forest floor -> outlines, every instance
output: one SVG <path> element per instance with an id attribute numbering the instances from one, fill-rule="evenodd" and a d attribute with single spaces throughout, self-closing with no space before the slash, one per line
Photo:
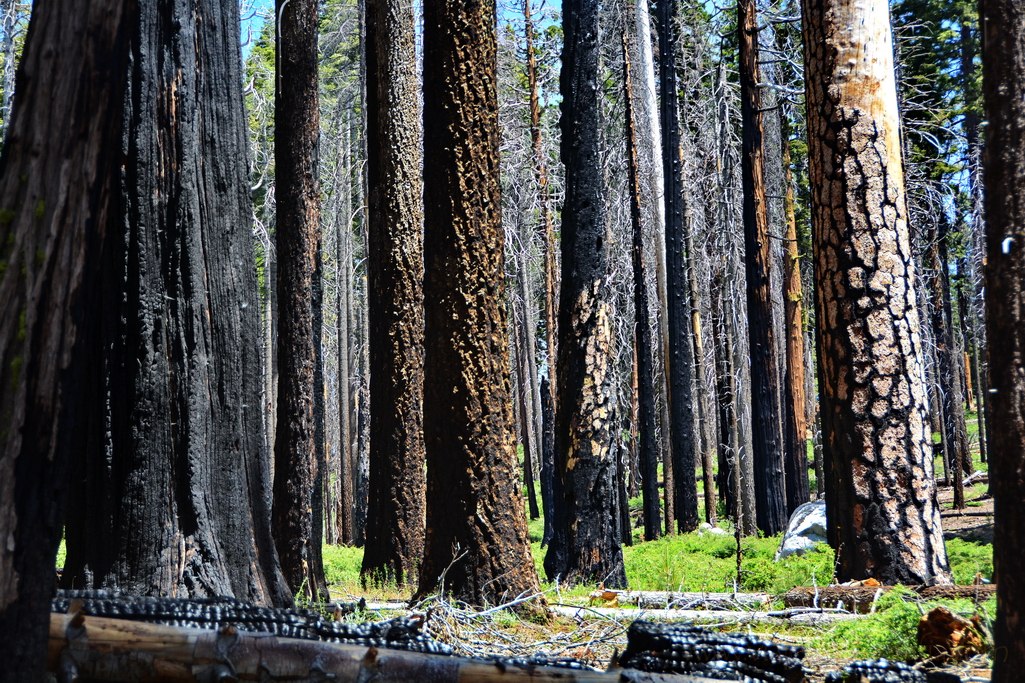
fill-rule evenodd
<path id="1" fill-rule="evenodd" d="M 776 563 L 773 558 L 780 537 L 743 539 L 742 576 L 736 573 L 736 542 L 731 534 L 694 532 L 643 543 L 639 538 L 623 552 L 631 589 L 650 591 L 728 592 L 769 593 L 770 604 L 730 616 L 709 612 L 704 624 L 713 629 L 754 634 L 764 638 L 805 648 L 809 681 L 816 682 L 853 660 L 878 658 L 914 662 L 925 658 L 916 638 L 919 618 L 940 603 L 966 618 L 978 613 L 986 624 L 991 623 L 995 613 L 994 599 L 976 604 L 969 600 L 922 601 L 909 592 L 890 593 L 879 600 L 875 613 L 846 621 L 817 624 L 796 623 L 787 619 L 763 619 L 758 614 L 783 608 L 782 595 L 795 586 L 829 585 L 832 575 L 832 553 L 826 547 Z M 626 629 L 635 618 L 660 619 L 658 610 L 642 610 L 596 598 L 596 585 L 565 589 L 543 581 L 544 598 L 552 608 L 561 608 L 549 623 L 533 623 L 506 611 L 476 611 L 435 598 L 410 609 L 428 613 L 428 626 L 433 636 L 452 645 L 459 654 L 478 655 L 573 657 L 603 669 L 626 644 Z M 992 577 L 993 505 L 982 482 L 966 489 L 967 509 L 952 511 L 952 488 L 941 486 L 938 493 L 948 554 L 956 583 L 969 584 Z M 388 588 L 365 591 L 358 583 L 361 549 L 326 547 L 325 560 L 334 598 L 345 600 L 364 598 L 375 609 L 361 618 L 380 618 L 407 611 L 408 590 Z M 984 654 L 952 668 L 966 681 L 989 681 L 989 659 Z M 544 522 L 535 519 L 529 524 L 535 561 L 540 566 L 544 551 L 539 542 Z"/>

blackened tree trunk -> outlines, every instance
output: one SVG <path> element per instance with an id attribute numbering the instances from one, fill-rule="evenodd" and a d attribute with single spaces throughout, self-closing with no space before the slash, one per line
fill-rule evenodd
<path id="1" fill-rule="evenodd" d="M 392 0 L 367 4 L 366 42 L 368 139 L 370 322 L 370 474 L 366 542 L 362 568 L 364 581 L 405 583 L 415 581 L 416 569 L 423 552 L 425 487 L 423 427 L 423 209 L 420 147 L 421 141 L 418 71 L 416 67 L 413 7 L 409 0 Z"/>
<path id="2" fill-rule="evenodd" d="M 772 254 L 764 173 L 763 127 L 759 86 L 757 10 L 754 0 L 738 0 L 738 19 L 739 65 L 743 135 L 742 180 L 748 315 L 748 334 L 750 342 L 754 477 L 756 517 L 759 530 L 770 536 L 783 531 L 787 525 L 786 499 L 779 396 L 777 389 L 778 371 L 776 336 L 773 323 L 770 274 Z"/>
<path id="3" fill-rule="evenodd" d="M 554 427 L 555 413 L 552 390 L 548 377 L 545 375 L 540 378 L 542 426 L 542 444 L 540 470 L 540 483 L 544 521 L 544 528 L 541 546 L 546 546 L 550 543 L 554 530 L 553 525 L 555 514 L 554 489 L 554 477 L 555 431 Z"/>
<path id="4" fill-rule="evenodd" d="M 784 460 L 787 513 L 792 514 L 795 509 L 809 499 L 805 378 L 805 343 L 803 325 L 803 291 L 801 275 L 801 261 L 798 242 L 794 191 L 791 168 L 790 124 L 789 115 L 785 107 L 780 109 L 783 176 L 785 185 L 784 212 L 786 223 L 786 247 L 784 277 L 784 299 L 786 346 L 786 357 L 784 399 Z"/>
<path id="5" fill-rule="evenodd" d="M 275 112 L 275 136 L 279 325 L 279 371 L 278 416 L 276 422 L 273 521 L 274 536 L 284 575 L 292 592 L 317 599 L 327 596 L 322 564 L 318 561 L 321 538 L 314 535 L 314 516 L 323 514 L 313 503 L 317 475 L 314 383 L 320 339 L 314 336 L 315 303 L 314 282 L 319 241 L 319 187 L 317 165 L 319 126 L 317 63 L 317 0 L 276 0 L 278 31 Z"/>
<path id="6" fill-rule="evenodd" d="M 562 271 L 559 314 L 558 399 L 556 410 L 556 511 L 555 532 L 544 563 L 549 578 L 560 577 L 567 583 L 603 581 L 607 586 L 626 586 L 621 544 L 616 534 L 616 434 L 614 390 L 612 315 L 608 277 L 609 255 L 604 212 L 604 189 L 598 152 L 598 4 L 587 0 L 566 0 L 563 17 L 564 43 L 560 88 L 563 97 L 561 154 L 566 170 L 566 192 L 562 228 Z"/>
<path id="7" fill-rule="evenodd" d="M 942 446 L 944 450 L 945 478 L 953 485 L 953 508 L 958 510 L 965 509 L 964 484 L 964 461 L 971 462 L 971 456 L 969 451 L 962 398 L 961 381 L 958 375 L 958 354 L 955 348 L 951 317 L 951 301 L 947 251 L 948 226 L 946 216 L 936 216 L 936 229 L 930 229 L 929 266 L 932 271 L 930 287 L 930 313 L 936 357 L 936 368 L 941 405 Z"/>
<path id="8" fill-rule="evenodd" d="M 664 200 L 665 204 L 669 350 L 666 360 L 668 367 L 672 472 L 665 471 L 667 500 L 672 494 L 674 501 L 672 511 L 680 531 L 692 531 L 698 526 L 696 481 L 695 474 L 698 453 L 694 431 L 693 351 L 690 324 L 691 309 L 686 269 L 683 206 L 682 153 L 678 115 L 676 59 L 677 31 L 676 20 L 677 0 L 664 0 L 657 3 L 657 30 L 660 55 L 659 66 L 660 118 L 663 144 Z M 667 508 L 667 533 L 671 524 Z M 669 476 L 674 480 L 670 488 Z"/>
<path id="9" fill-rule="evenodd" d="M 511 400 L 504 281 L 504 239 L 500 211 L 496 17 L 494 0 L 435 0 L 424 4 L 425 276 L 425 368 L 424 425 L 427 460 L 427 519 L 424 561 L 420 573 L 418 595 L 441 589 L 473 604 L 496 603 L 538 590 L 538 581 L 530 555 L 517 462 Z"/>
<path id="10" fill-rule="evenodd" d="M 97 318 L 102 330 L 102 351 L 95 360 L 93 406 L 85 455 L 78 462 L 66 530 L 68 556 L 63 580 L 68 587 L 112 587 L 138 594 L 207 596 L 226 595 L 259 602 L 291 603 L 291 593 L 280 575 L 270 532 L 269 459 L 258 400 L 262 383 L 258 295 L 253 251 L 242 90 L 237 6 L 211 2 L 176 2 L 164 7 L 142 5 L 130 28 L 131 49 L 120 143 L 120 199 L 109 225 L 112 236 L 104 253 L 103 299 Z"/>
<path id="11" fill-rule="evenodd" d="M 1025 244 L 1021 233 L 1025 220 L 1025 78 L 1025 6 L 1014 0 L 981 0 L 980 17 L 983 39 L 983 86 L 988 124 L 983 165 L 985 196 L 987 266 L 985 276 L 990 377 L 989 410 L 991 418 L 989 425 L 990 473 L 995 502 L 994 564 L 998 582 L 993 678 L 996 683 L 1019 681 L 1025 668 L 1025 574 L 1020 570 L 1025 559 L 1025 424 Z"/>
<path id="12" fill-rule="evenodd" d="M 840 580 L 874 577 L 885 583 L 946 582 L 950 580 L 936 501 L 913 256 L 909 236 L 901 156 L 889 10 L 886 0 L 803 0 L 803 17 L 818 334 L 821 410 L 826 477 L 830 478 L 826 498 L 830 539 L 837 551 L 837 575 Z"/>
<path id="13" fill-rule="evenodd" d="M 81 446 L 80 436 L 92 399 L 89 388 L 91 352 L 98 347 L 91 309 L 99 287 L 100 255 L 110 214 L 116 211 L 116 164 L 120 162 L 117 136 L 123 95 L 133 3 L 113 0 L 85 5 L 72 1 L 37 2 L 18 78 L 18 99 L 0 161 L 0 197 L 5 208 L 0 226 L 0 380 L 0 508 L 0 628 L 0 652 L 7 681 L 44 681 L 49 605 L 54 588 L 53 567 L 61 533 L 69 464 Z"/>
<path id="14" fill-rule="evenodd" d="M 539 461 L 542 508 L 544 519 L 543 545 L 549 544 L 553 531 L 554 507 L 552 486 L 554 481 L 554 453 L 555 443 L 554 406 L 556 401 L 554 380 L 557 351 L 557 305 L 558 273 L 556 246 L 553 222 L 549 201 L 548 175 L 547 164 L 542 144 L 541 115 L 537 77 L 536 32 L 530 0 L 523 0 L 527 76 L 529 92 L 530 124 L 535 181 L 539 195 L 540 218 L 539 225 L 544 247 L 544 292 L 546 354 L 548 369 L 548 381 L 541 380 L 539 389 L 543 392 L 547 386 L 548 396 L 540 396 L 541 431 Z M 551 410 L 546 409 L 546 403 L 550 404 Z"/>
<path id="15" fill-rule="evenodd" d="M 652 332 L 653 326 L 649 316 L 651 305 L 648 295 L 649 268 L 646 259 L 641 207 L 642 199 L 638 164 L 637 135 L 635 121 L 633 78 L 627 34 L 624 27 L 623 43 L 626 132 L 628 170 L 631 216 L 633 232 L 633 284 L 635 307 L 635 361 L 637 421 L 635 430 L 642 483 L 643 515 L 645 540 L 655 540 L 661 536 L 661 527 L 657 469 L 659 450 L 655 388 L 655 356 L 657 348 Z"/>

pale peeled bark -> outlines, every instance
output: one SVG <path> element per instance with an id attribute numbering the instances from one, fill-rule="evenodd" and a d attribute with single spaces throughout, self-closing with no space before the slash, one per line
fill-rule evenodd
<path id="1" fill-rule="evenodd" d="M 886 583 L 950 582 L 936 501 L 913 256 L 908 232 L 889 12 L 886 0 L 803 0 L 803 13 L 819 344 L 823 437 L 828 473 L 827 501 L 830 536 L 838 554 L 837 572 L 840 579 L 875 577 Z"/>

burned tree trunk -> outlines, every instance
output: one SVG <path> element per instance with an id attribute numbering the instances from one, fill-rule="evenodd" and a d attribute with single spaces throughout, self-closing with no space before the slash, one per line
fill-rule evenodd
<path id="1" fill-rule="evenodd" d="M 6 540 L 0 546 L 0 651 L 5 677 L 19 682 L 44 680 L 49 604 L 54 589 L 53 566 L 61 532 L 70 461 L 81 448 L 81 434 L 94 398 L 89 385 L 96 375 L 93 354 L 99 346 L 91 314 L 99 286 L 100 260 L 110 215 L 116 213 L 116 164 L 120 162 L 117 138 L 123 99 L 133 3 L 110 0 L 86 5 L 74 1 L 37 3 L 18 78 L 18 98 L 0 162 L 0 195 L 4 209 L 0 227 L 0 416 L 0 536 Z"/>
<path id="2" fill-rule="evenodd" d="M 280 575 L 270 531 L 269 460 L 258 401 L 262 380 L 256 273 L 254 265 L 239 52 L 237 7 L 210 2 L 176 2 L 165 8 L 143 5 L 130 30 L 131 49 L 125 105 L 121 126 L 120 200 L 110 224 L 112 236 L 104 255 L 103 298 L 97 324 L 102 330 L 102 352 L 96 361 L 93 412 L 85 453 L 74 476 L 82 483 L 71 490 L 73 510 L 66 523 L 68 556 L 64 576 L 65 586 L 112 587 L 139 594 L 210 596 L 227 595 L 260 602 L 291 603 L 291 593 Z"/>
<path id="3" fill-rule="evenodd" d="M 638 456 L 641 471 L 644 527 L 645 540 L 655 540 L 661 536 L 660 510 L 657 469 L 659 457 L 659 445 L 657 437 L 657 416 L 655 389 L 655 358 L 657 341 L 652 336 L 653 325 L 648 316 L 652 306 L 648 296 L 648 267 L 645 249 L 641 207 L 642 193 L 640 184 L 633 87 L 633 77 L 626 31 L 624 27 L 623 44 L 626 133 L 628 171 L 633 241 L 633 286 L 635 305 L 635 363 L 637 418 L 636 429 Z"/>
<path id="4" fill-rule="evenodd" d="M 790 128 L 789 117 L 785 109 L 780 109 L 781 127 L 782 161 L 785 187 L 784 208 L 786 223 L 786 246 L 784 279 L 785 289 L 784 296 L 786 347 L 786 359 L 784 397 L 784 462 L 787 509 L 788 515 L 809 499 L 807 444 L 805 377 L 805 344 L 803 328 L 803 297 L 794 192 L 791 169 Z"/>
<path id="5" fill-rule="evenodd" d="M 547 575 L 569 583 L 602 581 L 611 586 L 626 586 L 622 552 L 616 532 L 615 439 L 616 430 L 612 363 L 614 338 L 612 333 L 609 279 L 609 242 L 604 219 L 604 189 L 598 154 L 598 5 L 590 0 L 566 0 L 562 22 L 565 36 L 560 87 L 562 95 L 562 158 L 566 168 L 566 191 L 562 227 L 562 271 L 559 316 L 558 399 L 556 407 L 556 517 L 555 532 L 544 562 Z"/>
<path id="6" fill-rule="evenodd" d="M 770 267 L 772 259 L 764 170 L 763 127 L 759 86 L 757 17 L 755 0 L 738 0 L 739 65 L 743 130 L 742 180 L 748 315 L 748 333 L 750 341 L 754 477 L 756 518 L 759 530 L 770 536 L 783 531 L 787 523 L 785 484 L 779 398 L 777 387 L 778 376 L 777 347 L 772 312 Z"/>
<path id="7" fill-rule="evenodd" d="M 664 468 L 666 499 L 672 497 L 674 505 L 667 504 L 666 527 L 669 533 L 673 515 L 681 532 L 692 531 L 698 526 L 696 477 L 697 448 L 694 430 L 693 351 L 690 324 L 690 305 L 686 269 L 683 208 L 682 153 L 678 115 L 676 59 L 677 30 L 676 23 L 677 0 L 664 0 L 657 4 L 657 27 L 660 56 L 659 65 L 660 116 L 663 141 L 664 200 L 665 204 L 667 271 L 669 352 L 666 359 L 668 367 L 672 468 Z"/>
<path id="8" fill-rule="evenodd" d="M 366 541 L 361 574 L 365 580 L 403 584 L 413 581 L 423 552 L 425 487 L 423 427 L 423 214 L 420 148 L 421 138 L 418 74 L 415 59 L 413 7 L 408 0 L 368 3 L 366 45 L 367 83 L 369 219 L 370 409 L 370 473 Z"/>
<path id="9" fill-rule="evenodd" d="M 312 502 L 318 476 L 314 386 L 320 340 L 314 336 L 315 320 L 314 281 L 319 244 L 319 185 L 316 167 L 319 126 L 317 59 L 317 0 L 277 0 L 278 40 L 276 57 L 275 140 L 279 322 L 279 373 L 278 416 L 276 421 L 273 520 L 274 536 L 284 575 L 292 592 L 317 599 L 327 595 L 322 565 L 319 561 L 321 538 L 314 535 L 314 516 L 322 513 Z"/>
<path id="10" fill-rule="evenodd" d="M 1011 683 L 1020 679 L 1025 667 L 1025 640 L 1021 636 L 1025 623 L 1025 574 L 1020 570 L 1025 560 L 1025 426 L 1025 243 L 1021 232 L 1025 221 L 1025 74 L 1025 6 L 1015 0 L 981 0 L 979 9 L 983 38 L 983 85 L 988 122 L 984 162 L 987 269 L 985 275 L 989 353 L 989 446 L 991 483 L 995 501 L 994 564 L 998 583 L 993 678 L 994 683 Z"/>
<path id="11" fill-rule="evenodd" d="M 949 582 L 950 578 L 936 504 L 913 256 L 908 232 L 888 4 L 885 0 L 803 0 L 803 22 L 808 118 L 823 444 L 829 482 L 826 499 L 830 539 L 837 551 L 837 573 L 840 580 L 874 577 L 885 583 Z"/>
<path id="12" fill-rule="evenodd" d="M 425 554 L 420 573 L 418 595 L 444 588 L 456 597 L 475 604 L 494 603 L 538 590 L 538 581 L 531 558 L 518 473 L 511 399 L 504 280 L 504 239 L 500 211 L 496 17 L 494 0 L 440 0 L 424 4 L 425 276 L 425 370 L 424 423 L 427 464 L 427 513 Z"/>

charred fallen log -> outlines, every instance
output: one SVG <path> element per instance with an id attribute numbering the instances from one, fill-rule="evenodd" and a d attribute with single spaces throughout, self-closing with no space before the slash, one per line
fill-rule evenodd
<path id="1" fill-rule="evenodd" d="M 854 662 L 846 666 L 840 671 L 827 674 L 824 683 L 961 683 L 961 679 L 955 674 L 942 671 L 932 671 L 926 672 L 915 669 L 907 664 L 880 659 L 876 660 Z"/>
<path id="2" fill-rule="evenodd" d="M 792 589 L 784 595 L 784 604 L 788 607 L 833 607 L 842 602 L 846 610 L 854 612 L 868 612 L 880 593 L 891 591 L 893 586 L 829 586 L 825 587 L 800 587 Z M 995 584 L 983 584 L 979 585 L 947 585 L 907 587 L 922 599 L 962 599 L 985 600 L 995 595 L 996 589 Z"/>
<path id="3" fill-rule="evenodd" d="M 48 668 L 61 681 L 159 681 L 166 683 L 206 681 L 319 681 L 392 683 L 477 681 L 493 683 L 528 680 L 541 683 L 710 683 L 708 678 L 624 670 L 599 672 L 574 663 L 572 668 L 550 666 L 552 662 L 536 660 L 481 660 L 318 640 L 285 638 L 266 633 L 246 633 L 229 626 L 213 631 L 77 614 L 51 614 Z"/>
<path id="4" fill-rule="evenodd" d="M 618 661 L 621 666 L 650 672 L 692 674 L 722 680 L 732 680 L 753 683 L 801 683 L 805 677 L 802 661 L 804 656 L 803 648 L 778 644 L 745 635 L 716 633 L 692 626 L 659 624 L 637 620 L 628 629 L 628 645 Z"/>
<path id="5" fill-rule="evenodd" d="M 108 591 L 85 591 L 60 591 L 52 603 L 52 612 L 62 614 L 79 612 L 85 615 L 178 627 L 215 630 L 231 627 L 239 631 L 273 634 L 279 637 L 344 643 L 442 655 L 452 654 L 449 647 L 432 639 L 423 632 L 423 619 L 416 616 L 401 617 L 385 621 L 354 624 L 337 620 L 360 609 L 360 603 L 330 605 L 328 615 L 312 609 L 282 609 L 256 606 L 230 598 L 184 599 L 130 596 Z"/>

